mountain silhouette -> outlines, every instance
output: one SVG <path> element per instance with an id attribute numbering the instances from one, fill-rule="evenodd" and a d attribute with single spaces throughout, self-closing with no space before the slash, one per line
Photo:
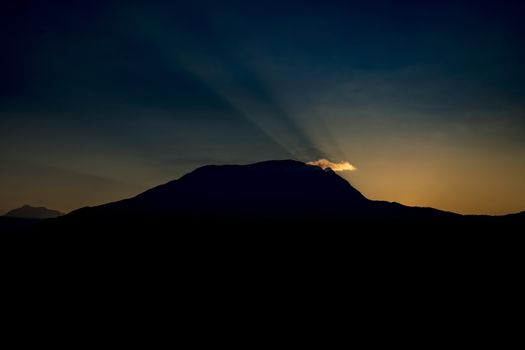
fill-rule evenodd
<path id="1" fill-rule="evenodd" d="M 385 231 L 403 230 L 412 232 L 445 230 L 451 227 L 468 229 L 477 225 L 501 228 L 503 223 L 523 224 L 524 215 L 518 214 L 505 217 L 475 216 L 465 216 L 431 208 L 409 207 L 396 203 L 369 200 L 332 170 L 291 160 L 269 161 L 246 165 L 213 165 L 201 167 L 177 179 L 151 189 L 132 198 L 99 206 L 82 208 L 64 216 L 42 221 L 32 229 L 30 235 L 43 239 L 95 241 L 158 240 L 187 237 L 193 232 L 213 232 L 246 233 L 258 230 L 264 230 L 269 233 L 285 230 L 296 232 L 346 232 L 361 233 L 365 230 L 378 229 Z"/>
<path id="2" fill-rule="evenodd" d="M 64 215 L 62 212 L 45 208 L 46 207 L 34 207 L 29 205 L 25 205 L 19 208 L 14 209 L 5 214 L 4 217 L 16 218 L 35 219 L 42 219 L 53 218 L 58 217 Z"/>
<path id="3" fill-rule="evenodd" d="M 69 284 L 72 279 L 79 278 L 79 289 L 86 288 L 85 276 L 104 286 L 126 286 L 119 295 L 138 290 L 148 301 L 165 300 L 181 293 L 184 301 L 196 299 L 220 303 L 231 298 L 236 299 L 248 289 L 262 292 L 248 303 L 265 299 L 267 293 L 275 293 L 286 302 L 309 291 L 312 298 L 330 302 L 337 294 L 352 295 L 357 291 L 359 300 L 386 300 L 397 305 L 399 295 L 411 298 L 423 289 L 436 290 L 439 279 L 452 280 L 452 289 L 469 279 L 486 254 L 500 262 L 508 250 L 494 238 L 502 229 L 523 231 L 523 215 L 513 215 L 508 218 L 469 217 L 428 208 L 414 208 L 395 203 L 369 200 L 334 172 L 294 161 L 271 161 L 247 165 L 205 166 L 177 179 L 128 199 L 95 207 L 81 209 L 57 218 L 44 220 L 25 232 L 11 237 L 13 244 L 2 244 L 17 253 L 16 263 L 30 261 L 30 270 L 44 266 L 42 275 L 46 277 L 53 271 L 64 271 L 59 278 Z M 480 227 L 491 233 L 489 238 L 482 237 Z M 484 279 L 489 269 L 481 265 L 480 272 Z M 304 309 L 309 301 L 303 301 L 300 307 Z M 47 268 L 49 260 L 57 262 Z"/>
<path id="4" fill-rule="evenodd" d="M 449 217 L 457 215 L 432 209 L 406 207 L 399 204 L 369 200 L 342 178 L 330 169 L 324 170 L 319 167 L 292 160 L 269 161 L 246 165 L 214 165 L 201 167 L 179 179 L 151 189 L 133 198 L 96 207 L 77 210 L 64 218 L 65 220 L 84 217 L 92 219 L 106 218 L 117 218 L 131 220 L 142 217 L 162 218 L 166 217 L 190 219 L 199 222 L 203 220 L 220 221 L 312 220 L 342 217 L 364 218 L 377 215 L 388 216 L 409 216 L 417 211 L 419 216 L 436 216 Z"/>
<path id="5" fill-rule="evenodd" d="M 21 207 L 10 211 L 3 216 L 0 216 L 0 234 L 16 232 L 29 227 L 45 219 L 54 218 L 65 214 L 58 211 L 48 209 L 44 207 L 34 207 L 27 205 Z"/>

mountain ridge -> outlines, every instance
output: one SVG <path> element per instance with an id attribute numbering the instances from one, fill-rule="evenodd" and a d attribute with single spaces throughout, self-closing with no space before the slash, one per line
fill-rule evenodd
<path id="1" fill-rule="evenodd" d="M 272 231 L 277 227 L 290 227 L 296 230 L 324 230 L 328 227 L 338 230 L 361 226 L 367 229 L 391 230 L 398 228 L 405 230 L 438 230 L 443 227 L 499 225 L 505 218 L 467 216 L 431 208 L 406 206 L 395 202 L 369 200 L 347 181 L 331 170 L 293 160 L 274 160 L 242 165 L 207 165 L 196 169 L 177 179 L 152 188 L 130 198 L 98 206 L 81 208 L 61 217 L 46 220 L 35 226 L 33 231 L 39 234 L 43 232 L 71 239 L 73 232 L 85 237 L 97 236 L 101 239 L 109 239 L 113 236 L 128 239 L 137 231 L 155 235 L 159 232 L 179 234 L 186 228 L 197 231 L 213 232 L 224 229 L 230 232 L 242 232 L 262 228 Z M 525 215 L 509 216 L 504 222 L 523 223 Z M 110 234 L 101 234 L 105 230 Z"/>
<path id="2" fill-rule="evenodd" d="M 73 212 L 65 218 L 73 216 L 102 217 L 106 219 L 119 218 L 127 220 L 137 216 L 180 218 L 193 221 L 231 222 L 242 221 L 279 221 L 326 220 L 344 217 L 355 218 L 369 218 L 379 215 L 386 217 L 409 217 L 414 210 L 428 217 L 459 215 L 428 208 L 413 208 L 394 203 L 369 200 L 344 179 L 331 170 L 293 160 L 273 160 L 244 165 L 207 165 L 196 169 L 177 179 L 152 188 L 133 197 L 95 207 L 87 207 Z"/>

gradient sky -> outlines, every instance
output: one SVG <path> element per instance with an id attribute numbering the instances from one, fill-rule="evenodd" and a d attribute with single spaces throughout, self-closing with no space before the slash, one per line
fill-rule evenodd
<path id="1" fill-rule="evenodd" d="M 501 214 L 525 210 L 525 2 L 521 1 L 164 1 L 15 1 L 0 4 L 0 213 L 25 204 L 40 205 L 64 211 L 120 199 L 173 179 L 203 164 L 244 163 L 270 159 L 292 158 L 305 161 L 327 158 L 334 161 L 347 160 L 359 170 L 342 174 L 367 197 L 467 213 Z"/>

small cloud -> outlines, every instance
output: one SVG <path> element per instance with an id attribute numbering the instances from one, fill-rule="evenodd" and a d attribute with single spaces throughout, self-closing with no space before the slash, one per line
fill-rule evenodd
<path id="1" fill-rule="evenodd" d="M 320 160 L 309 162 L 307 162 L 308 165 L 312 165 L 321 167 L 323 169 L 328 169 L 328 168 L 338 172 L 343 171 L 354 171 L 358 169 L 347 161 L 343 161 L 336 163 L 330 161 L 326 159 L 320 159 Z"/>

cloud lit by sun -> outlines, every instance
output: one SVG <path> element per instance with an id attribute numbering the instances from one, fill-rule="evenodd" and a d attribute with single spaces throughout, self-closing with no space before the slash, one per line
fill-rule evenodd
<path id="1" fill-rule="evenodd" d="M 337 172 L 346 171 L 354 171 L 358 169 L 353 165 L 346 161 L 342 161 L 337 163 L 332 162 L 326 159 L 322 159 L 315 161 L 307 162 L 308 165 L 311 165 L 318 166 L 325 170 L 329 168 L 330 169 Z"/>

